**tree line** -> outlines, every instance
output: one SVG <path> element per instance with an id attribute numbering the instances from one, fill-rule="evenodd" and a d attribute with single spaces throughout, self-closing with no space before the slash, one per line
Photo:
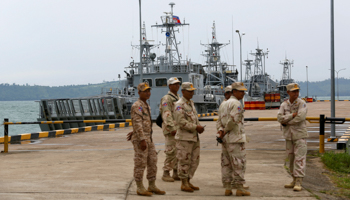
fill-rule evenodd
<path id="1" fill-rule="evenodd" d="M 0 84 L 0 101 L 18 101 L 35 100 L 46 99 L 69 98 L 75 98 L 91 96 L 97 95 L 101 94 L 101 88 L 116 88 L 118 84 L 118 81 L 110 81 L 106 82 L 97 84 L 76 85 L 54 86 L 41 86 L 37 85 L 31 86 L 27 84 L 25 85 L 12 84 L 4 83 Z M 301 88 L 300 92 L 301 96 L 307 96 L 307 84 L 309 97 L 316 96 L 331 96 L 331 88 L 330 79 L 321 81 L 311 82 L 302 81 L 304 82 L 298 82 Z M 337 92 L 339 88 L 339 96 L 350 96 L 350 92 L 349 87 L 350 83 L 350 79 L 340 78 L 338 80 L 339 86 L 337 86 L 337 80 L 335 80 L 335 94 L 337 97 Z"/>

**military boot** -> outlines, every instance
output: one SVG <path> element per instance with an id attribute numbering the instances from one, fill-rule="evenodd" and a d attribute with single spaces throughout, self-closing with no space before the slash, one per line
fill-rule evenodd
<path id="1" fill-rule="evenodd" d="M 189 192 L 193 192 L 194 190 L 190 187 L 188 183 L 188 179 L 186 177 L 185 179 L 181 179 L 182 183 L 181 188 L 182 191 Z"/>
<path id="2" fill-rule="evenodd" d="M 174 182 L 174 180 L 170 175 L 169 171 L 164 171 L 162 178 L 163 181 L 168 182 Z"/>
<path id="3" fill-rule="evenodd" d="M 138 195 L 147 196 L 153 196 L 151 195 L 153 194 L 145 189 L 142 181 L 136 181 L 137 189 L 137 193 Z"/>
<path id="4" fill-rule="evenodd" d="M 294 191 L 301 191 L 302 189 L 302 185 L 301 187 L 302 179 L 304 178 L 296 178 L 294 187 L 293 188 Z"/>
<path id="5" fill-rule="evenodd" d="M 288 188 L 294 188 L 296 180 L 296 179 L 297 178 L 293 177 L 293 181 L 289 184 L 287 184 L 283 187 Z"/>
<path id="6" fill-rule="evenodd" d="M 235 185 L 233 181 L 231 184 L 232 185 L 232 189 L 237 189 L 236 185 Z M 249 189 L 249 186 L 245 184 L 243 184 L 243 188 L 245 189 Z"/>
<path id="7" fill-rule="evenodd" d="M 231 183 L 227 182 L 228 183 L 224 183 L 225 189 L 226 189 L 225 192 L 225 196 L 231 196 L 232 194 L 232 188 Z"/>
<path id="8" fill-rule="evenodd" d="M 173 174 L 172 178 L 175 180 L 181 180 L 178 176 L 177 170 L 175 169 L 173 170 Z"/>
<path id="9" fill-rule="evenodd" d="M 243 187 L 243 184 L 236 184 L 237 189 L 236 192 L 236 196 L 250 196 L 250 192 L 245 190 Z"/>
<path id="10" fill-rule="evenodd" d="M 188 183 L 190 187 L 194 190 L 199 190 L 199 187 L 195 186 L 190 183 L 190 178 L 188 178 Z"/>
<path id="11" fill-rule="evenodd" d="M 162 191 L 158 188 L 157 187 L 155 184 L 155 180 L 151 181 L 149 181 L 149 185 L 148 190 L 150 192 L 152 192 L 156 194 L 164 195 L 166 192 L 164 191 Z"/>

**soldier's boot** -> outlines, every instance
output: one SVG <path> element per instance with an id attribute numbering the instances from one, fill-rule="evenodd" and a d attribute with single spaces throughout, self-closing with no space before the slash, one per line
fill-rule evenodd
<path id="1" fill-rule="evenodd" d="M 296 178 L 294 187 L 293 188 L 294 191 L 301 191 L 302 189 L 302 185 L 301 187 L 302 179 L 304 178 Z"/>
<path id="2" fill-rule="evenodd" d="M 150 192 L 156 193 L 155 194 L 163 195 L 167 192 L 161 190 L 158 188 L 157 187 L 155 184 L 155 180 L 151 181 L 149 181 L 149 185 L 148 190 Z"/>
<path id="3" fill-rule="evenodd" d="M 190 178 L 188 178 L 188 183 L 190 187 L 194 190 L 199 190 L 199 187 L 195 186 L 190 183 Z"/>
<path id="4" fill-rule="evenodd" d="M 144 186 L 142 181 L 136 181 L 137 189 L 137 193 L 138 195 L 147 196 L 152 196 L 152 193 L 146 190 Z"/>
<path id="5" fill-rule="evenodd" d="M 194 190 L 190 187 L 188 183 L 188 179 L 186 177 L 185 179 L 181 179 L 182 183 L 181 188 L 182 191 L 189 192 L 193 192 Z"/>
<path id="6" fill-rule="evenodd" d="M 237 189 L 236 185 L 232 182 L 231 185 L 232 185 L 232 189 Z M 245 189 L 249 189 L 249 186 L 245 184 L 243 184 L 243 188 Z"/>
<path id="7" fill-rule="evenodd" d="M 225 196 L 230 196 L 234 193 L 232 193 L 232 188 L 231 183 L 227 182 L 228 183 L 224 183 L 224 185 L 226 190 L 225 191 Z"/>
<path id="8" fill-rule="evenodd" d="M 174 180 L 170 175 L 169 171 L 164 171 L 162 178 L 163 181 L 168 182 L 174 182 Z"/>
<path id="9" fill-rule="evenodd" d="M 173 174 L 172 178 L 175 180 L 181 180 L 178 176 L 177 170 L 175 169 L 173 170 Z"/>
<path id="10" fill-rule="evenodd" d="M 294 177 L 293 176 L 293 181 L 289 184 L 287 184 L 283 187 L 288 188 L 294 188 L 296 182 L 296 178 Z"/>
<path id="11" fill-rule="evenodd" d="M 237 189 L 236 192 L 236 196 L 250 196 L 250 192 L 245 190 L 243 187 L 243 184 L 236 184 Z"/>

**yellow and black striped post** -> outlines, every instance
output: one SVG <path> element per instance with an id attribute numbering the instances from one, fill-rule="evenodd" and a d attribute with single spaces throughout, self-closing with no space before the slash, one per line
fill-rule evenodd
<path id="1" fill-rule="evenodd" d="M 325 152 L 324 149 L 324 139 L 325 123 L 325 117 L 324 115 L 320 115 L 320 127 L 319 142 L 319 153 L 323 153 Z"/>
<path id="2" fill-rule="evenodd" d="M 8 153 L 8 125 L 4 125 L 4 149 L 3 153 Z M 8 122 L 8 119 L 6 118 L 5 117 L 4 122 Z"/>

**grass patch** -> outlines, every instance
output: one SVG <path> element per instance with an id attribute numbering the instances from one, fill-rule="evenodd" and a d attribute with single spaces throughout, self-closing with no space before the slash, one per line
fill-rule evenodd
<path id="1" fill-rule="evenodd" d="M 329 168 L 336 172 L 346 173 L 350 173 L 350 155 L 346 153 L 335 153 L 330 151 L 323 154 L 321 158 L 324 164 Z"/>
<path id="2" fill-rule="evenodd" d="M 343 196 L 350 197 L 350 155 L 346 153 L 337 153 L 330 151 L 321 155 L 321 159 L 326 166 L 332 171 L 330 175 L 330 177 L 340 190 L 339 191 Z"/>

